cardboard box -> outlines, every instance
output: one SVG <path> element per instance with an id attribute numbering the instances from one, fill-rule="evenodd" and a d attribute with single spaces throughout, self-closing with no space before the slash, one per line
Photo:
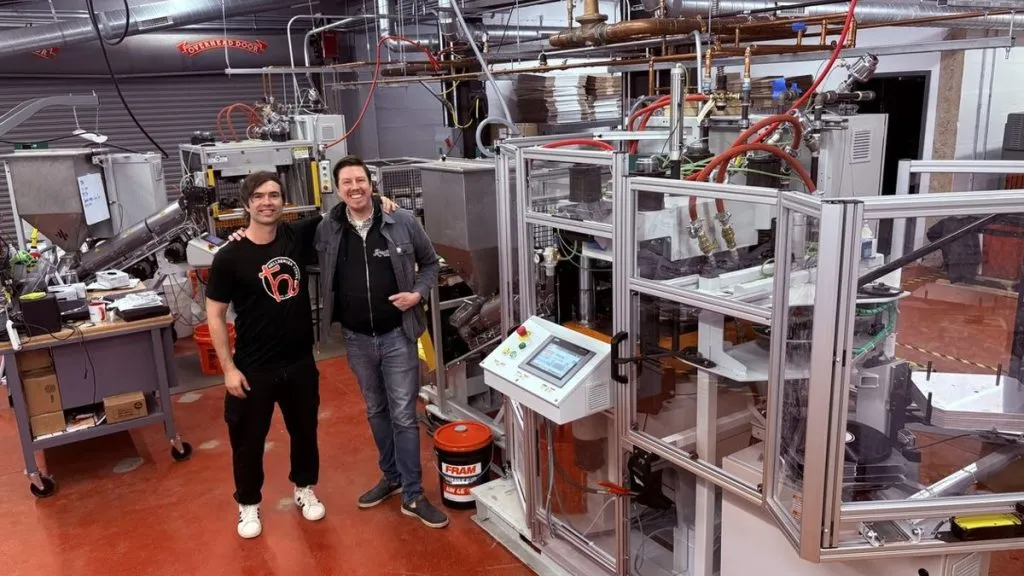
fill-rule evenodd
<path id="1" fill-rule="evenodd" d="M 22 375 L 22 385 L 30 417 L 57 412 L 63 410 L 57 377 L 53 372 L 45 370 Z"/>
<path id="2" fill-rule="evenodd" d="M 52 370 L 52 359 L 50 355 L 49 349 L 34 350 L 15 353 L 15 358 L 18 368 L 19 374 L 26 375 L 31 372 L 43 370 Z"/>
<path id="3" fill-rule="evenodd" d="M 146 416 L 148 413 L 145 396 L 142 392 L 132 392 L 104 398 L 103 402 L 107 423 L 114 423 L 132 420 Z"/>
<path id="4" fill-rule="evenodd" d="M 43 435 L 58 433 L 65 430 L 66 423 L 63 411 L 59 411 L 37 415 L 30 418 L 30 426 L 33 438 L 37 438 Z"/>

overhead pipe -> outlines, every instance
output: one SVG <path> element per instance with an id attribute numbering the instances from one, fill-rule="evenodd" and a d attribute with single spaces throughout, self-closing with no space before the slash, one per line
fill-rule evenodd
<path id="1" fill-rule="evenodd" d="M 688 34 L 694 31 L 700 31 L 701 23 L 693 18 L 653 18 L 620 22 L 612 24 L 598 23 L 563 31 L 553 36 L 548 40 L 553 48 L 574 48 L 586 46 L 613 44 L 645 37 L 660 36 L 679 34 Z"/>
<path id="2" fill-rule="evenodd" d="M 696 69 L 699 75 L 703 65 L 702 54 L 702 49 L 701 30 L 694 30 L 692 34 L 694 38 L 696 57 Z M 696 84 L 698 93 L 704 94 L 705 90 L 702 84 L 699 80 L 694 83 Z"/>
<path id="3" fill-rule="evenodd" d="M 520 27 L 514 30 L 496 26 L 492 29 L 472 30 L 467 27 L 465 33 L 459 28 L 453 0 L 438 0 L 438 15 L 439 27 L 446 42 L 451 43 L 472 38 L 474 43 L 488 43 L 491 30 L 500 30 L 506 39 L 502 43 L 545 39 L 559 30 L 548 27 Z M 390 0 L 377 0 L 377 8 L 378 30 L 381 38 L 384 38 L 384 44 L 391 52 L 402 53 L 416 49 L 413 45 L 394 38 L 391 22 L 394 18 L 391 14 Z M 422 47 L 436 52 L 441 46 L 441 38 L 434 35 L 415 35 L 408 38 Z"/>
<path id="4" fill-rule="evenodd" d="M 979 29 L 1018 29 L 1024 25 L 1024 13 L 1014 13 L 1003 11 L 969 19 L 931 20 L 938 17 L 959 18 L 966 14 L 979 14 L 978 8 L 955 8 L 917 0 L 864 0 L 857 3 L 856 18 L 859 25 L 872 24 L 889 24 L 896 25 L 905 20 L 930 19 L 923 22 L 912 22 L 905 25 L 950 28 Z M 743 13 L 764 14 L 766 18 L 772 17 L 773 13 L 786 11 L 791 7 L 770 0 L 666 0 L 667 17 L 680 18 L 706 17 L 712 7 L 724 14 Z M 834 15 L 841 8 L 834 3 L 804 3 L 800 17 L 811 19 Z M 653 12 L 661 6 L 661 0 L 641 0 L 645 9 Z M 760 18 L 752 15 L 751 20 L 756 23 Z"/>
<path id="5" fill-rule="evenodd" d="M 449 43 L 459 39 L 459 33 L 458 24 L 454 16 L 452 6 L 452 0 L 438 0 L 437 4 L 438 22 L 439 30 L 442 35 Z"/>
<path id="6" fill-rule="evenodd" d="M 288 43 L 290 66 L 295 69 L 295 61 L 291 29 L 293 24 L 299 19 L 317 20 L 322 19 L 339 19 L 339 20 L 317 28 L 313 28 L 304 35 L 302 42 L 302 47 L 304 58 L 304 63 L 307 68 L 311 65 L 308 47 L 310 38 L 315 34 L 343 26 L 363 19 L 372 18 L 372 16 L 366 15 L 349 16 L 345 15 L 322 15 L 300 14 L 290 18 L 286 26 L 286 34 Z M 300 91 L 296 75 L 293 71 L 292 75 L 295 98 L 298 102 Z M 311 74 L 307 72 L 306 76 L 312 85 Z"/>
<path id="7" fill-rule="evenodd" d="M 232 17 L 280 9 L 280 2 L 273 0 L 207 0 L 188 2 L 171 0 L 149 4 L 132 6 L 130 20 L 126 34 L 125 29 L 128 14 L 124 9 L 103 11 L 95 15 L 100 29 L 106 38 L 118 38 L 124 33 L 129 36 L 170 29 Z M 75 18 L 44 25 L 4 31 L 0 35 L 0 57 L 26 54 L 49 48 L 61 48 L 80 43 L 97 40 L 96 33 L 89 18 Z"/>
<path id="8" fill-rule="evenodd" d="M 584 0 L 584 13 L 575 20 L 583 26 L 593 25 L 605 22 L 607 20 L 607 16 L 600 13 L 599 0 Z"/>

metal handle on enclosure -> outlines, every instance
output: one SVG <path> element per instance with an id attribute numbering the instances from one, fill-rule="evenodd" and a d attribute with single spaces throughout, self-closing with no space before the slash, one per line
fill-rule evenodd
<path id="1" fill-rule="evenodd" d="M 619 370 L 619 366 L 630 361 L 629 359 L 623 360 L 619 356 L 619 345 L 628 338 L 628 333 L 624 331 L 620 331 L 612 336 L 610 343 L 611 347 L 610 363 L 611 377 L 613 381 L 623 384 L 628 384 L 628 377 L 621 374 Z"/>

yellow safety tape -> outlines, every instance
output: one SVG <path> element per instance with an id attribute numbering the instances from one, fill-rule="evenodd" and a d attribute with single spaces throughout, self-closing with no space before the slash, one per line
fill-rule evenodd
<path id="1" fill-rule="evenodd" d="M 994 372 L 999 372 L 998 368 L 949 355 L 936 352 L 915 346 L 902 343 L 897 343 L 897 345 L 906 348 L 925 354 L 935 357 L 960 363 L 974 367 L 980 368 Z"/>

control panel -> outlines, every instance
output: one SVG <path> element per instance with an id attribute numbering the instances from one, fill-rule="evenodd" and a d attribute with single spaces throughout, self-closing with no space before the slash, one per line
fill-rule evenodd
<path id="1" fill-rule="evenodd" d="M 323 206 L 326 197 L 333 195 L 333 177 L 331 173 L 332 168 L 329 160 L 322 160 L 318 162 L 318 166 L 320 187 L 320 205 Z"/>
<path id="2" fill-rule="evenodd" d="M 564 424 L 610 408 L 613 402 L 609 361 L 611 348 L 609 344 L 538 317 L 530 317 L 495 349 L 480 365 L 484 370 L 486 384 L 557 424 Z"/>
<path id="3" fill-rule="evenodd" d="M 186 251 L 186 256 L 188 264 L 194 268 L 205 268 L 211 266 L 215 255 L 226 242 L 225 240 L 211 234 L 204 234 L 204 235 L 191 240 L 188 244 Z"/>

